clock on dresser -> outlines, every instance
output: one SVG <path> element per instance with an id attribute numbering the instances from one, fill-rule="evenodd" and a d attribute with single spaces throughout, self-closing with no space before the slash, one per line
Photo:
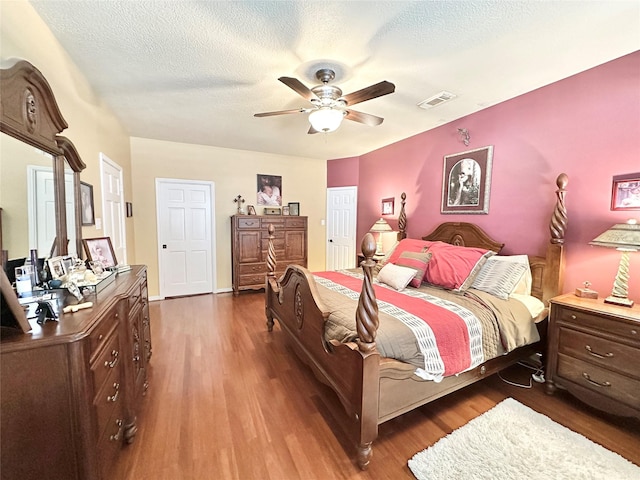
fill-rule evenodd
<path id="1" fill-rule="evenodd" d="M 571 293 L 554 298 L 550 302 L 551 311 L 548 335 L 548 353 L 546 371 L 546 393 L 553 394 L 557 388 L 564 389 L 589 405 L 613 414 L 640 418 L 640 308 L 637 304 L 631 308 L 607 304 L 601 299 L 580 298 Z"/>

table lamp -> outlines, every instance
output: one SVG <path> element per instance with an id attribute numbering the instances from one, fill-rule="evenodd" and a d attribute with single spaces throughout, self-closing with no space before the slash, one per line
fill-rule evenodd
<path id="1" fill-rule="evenodd" d="M 382 232 L 389 232 L 393 230 L 388 223 L 382 218 L 378 219 L 373 225 L 370 230 L 371 233 L 377 233 L 378 235 L 376 252 L 375 255 L 383 255 L 382 242 Z"/>
<path id="2" fill-rule="evenodd" d="M 626 223 L 622 224 L 616 224 L 590 242 L 590 245 L 594 245 L 615 248 L 622 252 L 621 259 L 614 283 L 612 294 L 604 300 L 607 303 L 629 307 L 633 306 L 634 302 L 628 298 L 629 260 L 629 252 L 640 251 L 640 224 L 635 220 L 630 220 Z"/>

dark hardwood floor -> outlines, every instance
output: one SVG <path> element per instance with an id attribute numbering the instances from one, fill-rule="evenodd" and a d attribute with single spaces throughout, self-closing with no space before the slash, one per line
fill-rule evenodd
<path id="1" fill-rule="evenodd" d="M 610 416 L 587 407 L 563 392 L 550 397 L 544 394 L 542 385 L 534 383 L 531 389 L 518 388 L 503 382 L 497 375 L 381 425 L 370 469 L 363 473 L 354 462 L 355 451 L 341 426 L 342 418 L 333 418 L 329 405 L 339 402 L 329 389 L 317 381 L 309 369 L 298 364 L 277 326 L 271 334 L 266 331 L 263 294 L 251 293 L 235 297 L 230 294 L 206 295 L 150 303 L 152 326 L 153 352 L 150 370 L 150 384 L 135 443 L 127 447 L 113 470 L 113 480 L 252 479 L 413 479 L 406 460 L 509 396 L 640 465 L 640 422 Z"/>

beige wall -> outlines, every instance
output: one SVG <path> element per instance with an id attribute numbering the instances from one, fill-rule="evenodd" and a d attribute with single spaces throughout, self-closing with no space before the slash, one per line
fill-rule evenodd
<path id="1" fill-rule="evenodd" d="M 283 203 L 300 202 L 301 214 L 309 217 L 309 268 L 314 271 L 325 270 L 325 227 L 321 223 L 326 214 L 326 161 L 214 147 L 160 141 L 133 137 L 131 141 L 132 169 L 134 181 L 133 192 L 133 205 L 136 236 L 135 247 L 137 261 L 149 265 L 149 294 L 154 296 L 159 294 L 157 258 L 158 250 L 155 183 L 157 178 L 169 178 L 211 181 L 215 186 L 216 287 L 218 291 L 231 289 L 231 251 L 230 216 L 235 214 L 237 205 L 232 200 L 240 193 L 246 200 L 245 206 L 256 203 L 256 190 L 257 174 L 281 175 L 283 184 Z"/>
<path id="2" fill-rule="evenodd" d="M 70 139 L 76 147 L 80 156 L 87 166 L 81 175 L 82 180 L 94 186 L 95 210 L 96 217 L 102 217 L 99 159 L 100 152 L 104 153 L 123 168 L 125 200 L 130 201 L 132 196 L 129 137 L 113 114 L 91 88 L 84 76 L 61 47 L 46 25 L 26 0 L 0 1 L 0 57 L 4 67 L 7 60 L 15 58 L 26 59 L 41 71 L 50 84 L 62 114 L 69 126 L 62 134 Z M 135 263 L 133 219 L 127 219 L 126 227 L 129 262 Z M 93 227 L 83 227 L 83 238 L 102 236 L 103 232 Z"/>
<path id="3" fill-rule="evenodd" d="M 72 140 L 87 167 L 81 174 L 82 180 L 94 186 L 95 212 L 97 219 L 102 217 L 99 157 L 101 151 L 123 168 L 125 200 L 134 202 L 134 217 L 126 219 L 128 262 L 146 264 L 149 268 L 149 292 L 153 297 L 159 294 L 158 280 L 155 196 L 155 178 L 172 178 L 213 181 L 215 185 L 216 268 L 216 286 L 219 291 L 231 288 L 230 233 L 229 216 L 236 212 L 233 200 L 240 193 L 250 205 L 256 201 L 256 174 L 282 175 L 283 179 L 283 202 L 300 202 L 302 214 L 309 217 L 309 267 L 313 270 L 325 270 L 325 227 L 320 223 L 324 220 L 326 205 L 326 162 L 312 159 L 134 138 L 130 138 L 116 118 L 91 88 L 86 79 L 59 44 L 48 28 L 26 0 L 0 1 L 0 57 L 3 63 L 12 58 L 27 59 L 42 72 L 51 86 L 61 111 L 70 127 L 62 133 Z M 83 227 L 83 238 L 102 236 L 104 232 L 93 227 Z"/>

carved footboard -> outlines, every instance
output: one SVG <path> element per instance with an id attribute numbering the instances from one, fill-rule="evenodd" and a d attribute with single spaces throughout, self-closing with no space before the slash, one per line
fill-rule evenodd
<path id="1" fill-rule="evenodd" d="M 330 387 L 338 396 L 350 420 L 354 422 L 353 432 L 358 449 L 358 463 L 363 470 L 369 463 L 371 456 L 371 444 L 377 435 L 379 370 L 380 366 L 380 356 L 375 348 L 375 337 L 378 325 L 377 306 L 372 285 L 372 270 L 375 264 L 372 259 L 376 246 L 373 236 L 368 233 L 363 242 L 365 281 L 366 296 L 361 294 L 358 307 L 358 343 L 325 342 L 324 338 L 325 322 L 329 314 L 321 301 L 313 276 L 306 268 L 290 264 L 281 279 L 275 279 L 275 254 L 269 248 L 268 273 L 266 283 L 266 306 L 267 326 L 270 332 L 276 319 L 284 332 L 288 335 L 290 342 L 300 359 L 310 367 L 318 379 Z M 269 227 L 270 245 L 273 237 L 273 227 Z"/>

